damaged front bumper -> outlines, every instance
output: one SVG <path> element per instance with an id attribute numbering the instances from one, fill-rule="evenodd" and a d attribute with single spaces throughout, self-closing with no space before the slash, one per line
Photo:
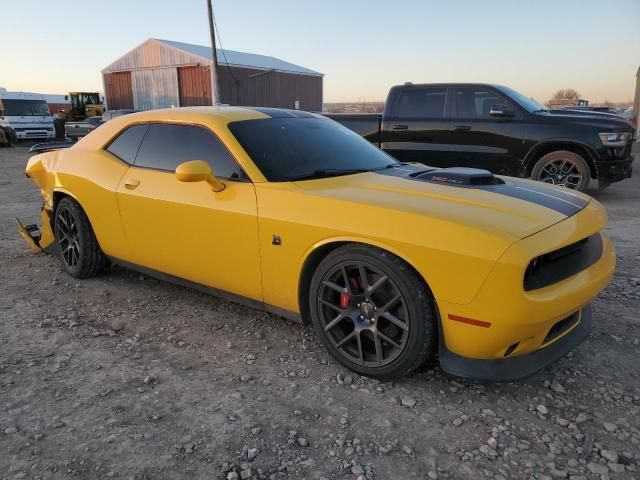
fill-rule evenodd
<path id="1" fill-rule="evenodd" d="M 51 213 L 44 208 L 41 208 L 41 227 L 39 227 L 35 224 L 27 225 L 26 226 L 17 218 L 18 231 L 30 248 L 37 253 L 51 249 L 54 244 L 55 237 L 52 228 L 52 222 Z"/>

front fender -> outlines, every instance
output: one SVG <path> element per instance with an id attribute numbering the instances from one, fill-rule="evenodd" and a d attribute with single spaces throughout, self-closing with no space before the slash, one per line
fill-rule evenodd
<path id="1" fill-rule="evenodd" d="M 552 138 L 546 139 L 537 143 L 531 147 L 525 156 L 522 166 L 522 176 L 527 176 L 526 173 L 530 171 L 533 166 L 534 161 L 538 158 L 538 153 L 547 149 L 555 145 L 559 151 L 564 146 L 576 147 L 588 153 L 585 159 L 594 170 L 593 173 L 597 175 L 595 162 L 598 157 L 596 150 L 593 146 L 587 143 L 571 138 L 559 137 L 561 138 Z"/>

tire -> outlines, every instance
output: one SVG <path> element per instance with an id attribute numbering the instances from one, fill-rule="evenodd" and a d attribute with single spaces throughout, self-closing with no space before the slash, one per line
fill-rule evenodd
<path id="1" fill-rule="evenodd" d="M 585 192 L 589 184 L 591 177 L 591 171 L 589 166 L 583 157 L 573 152 L 565 150 L 559 150 L 547 154 L 541 157 L 535 164 L 532 171 L 531 178 L 536 180 Z"/>
<path id="2" fill-rule="evenodd" d="M 382 380 L 390 380 L 412 372 L 431 360 L 435 349 L 437 334 L 435 322 L 434 301 L 423 280 L 406 262 L 384 250 L 363 245 L 349 244 L 338 248 L 329 253 L 319 264 L 311 280 L 309 302 L 311 320 L 321 340 L 332 356 L 343 365 L 360 374 Z"/>
<path id="3" fill-rule="evenodd" d="M 109 265 L 109 261 L 100 248 L 88 218 L 78 203 L 70 197 L 64 197 L 57 205 L 54 218 L 54 229 L 57 250 L 62 262 L 63 267 L 68 274 L 75 278 L 81 279 L 96 276 L 103 272 Z"/>

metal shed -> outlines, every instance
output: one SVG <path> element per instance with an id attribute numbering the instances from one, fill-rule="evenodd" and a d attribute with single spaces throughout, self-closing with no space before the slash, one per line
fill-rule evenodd
<path id="1" fill-rule="evenodd" d="M 109 109 L 131 109 L 144 110 L 174 106 L 211 105 L 211 76 L 212 55 L 209 47 L 158 39 L 149 39 L 102 70 L 106 102 Z M 289 108 L 317 111 L 322 110 L 323 74 L 273 57 L 229 50 L 218 49 L 217 53 L 221 103 L 226 104 Z"/>

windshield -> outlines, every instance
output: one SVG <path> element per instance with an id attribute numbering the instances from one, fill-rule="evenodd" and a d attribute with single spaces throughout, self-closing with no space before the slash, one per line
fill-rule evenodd
<path id="1" fill-rule="evenodd" d="M 516 102 L 530 113 L 542 110 L 546 111 L 548 108 L 534 100 L 508 87 L 498 87 L 513 100 Z"/>
<path id="2" fill-rule="evenodd" d="M 47 103 L 43 100 L 15 100 L 3 99 L 2 104 L 4 115 L 9 116 L 49 116 L 50 114 Z"/>
<path id="3" fill-rule="evenodd" d="M 363 171 L 379 170 L 398 163 L 397 161 L 352 131 L 329 119 L 316 117 L 310 118 L 278 118 L 247 120 L 229 123 L 229 129 L 263 174 L 270 182 L 289 181 L 298 178 L 309 177 L 332 176 Z"/>

